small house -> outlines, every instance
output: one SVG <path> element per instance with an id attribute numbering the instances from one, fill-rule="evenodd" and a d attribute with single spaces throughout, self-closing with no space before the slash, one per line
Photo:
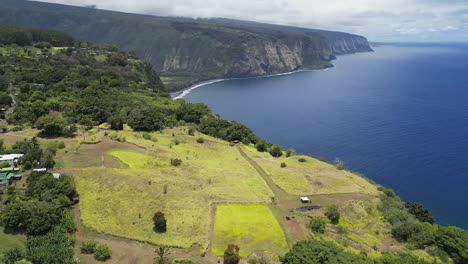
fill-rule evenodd
<path id="1" fill-rule="evenodd" d="M 3 154 L 5 155 L 0 155 L 0 163 L 2 163 L 6 162 L 10 164 L 12 164 L 17 163 L 19 158 L 25 155 L 23 154 Z"/>
<path id="2" fill-rule="evenodd" d="M 237 144 L 237 143 L 241 142 L 238 140 L 233 140 L 233 143 Z"/>
<path id="3" fill-rule="evenodd" d="M 59 179 L 61 175 L 60 173 L 52 173 L 52 174 L 55 179 Z"/>
<path id="4" fill-rule="evenodd" d="M 310 199 L 307 197 L 301 197 L 300 199 L 302 203 L 310 203 Z"/>

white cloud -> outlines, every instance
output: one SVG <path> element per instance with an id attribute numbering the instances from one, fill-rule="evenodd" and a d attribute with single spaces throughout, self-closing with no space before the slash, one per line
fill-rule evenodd
<path id="1" fill-rule="evenodd" d="M 468 0 L 165 0 L 118 0 L 40 0 L 42 1 L 83 6 L 96 4 L 98 8 L 135 13 L 169 16 L 204 17 L 222 17 L 255 21 L 343 31 L 365 35 L 371 40 L 377 41 L 420 40 L 467 40 L 468 28 Z"/>

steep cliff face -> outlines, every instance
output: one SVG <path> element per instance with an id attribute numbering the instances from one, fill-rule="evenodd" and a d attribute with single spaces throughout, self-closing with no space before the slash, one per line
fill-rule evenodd
<path id="1" fill-rule="evenodd" d="M 167 83 L 167 87 L 172 90 L 181 89 L 195 82 L 217 78 L 258 76 L 292 71 L 298 69 L 323 68 L 333 66 L 330 62 L 338 54 L 351 53 L 371 50 L 364 37 L 343 33 L 229 20 L 201 20 L 148 16 L 37 2 L 18 0 L 0 0 L 0 23 L 53 29 L 70 33 L 82 39 L 94 42 L 113 44 L 125 50 L 134 52 L 152 64 L 155 69 L 168 79 L 180 81 Z"/>

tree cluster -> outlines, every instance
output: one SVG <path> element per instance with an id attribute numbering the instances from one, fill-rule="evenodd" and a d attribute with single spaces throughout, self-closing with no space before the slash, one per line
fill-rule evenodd
<path id="1" fill-rule="evenodd" d="M 71 178 L 66 175 L 62 175 L 58 179 L 54 178 L 51 174 L 43 172 L 32 172 L 28 177 L 26 183 L 26 189 L 19 191 L 13 187 L 9 187 L 7 195 L 7 199 L 3 202 L 4 206 L 0 212 L 0 223 L 4 228 L 6 232 L 24 233 L 27 235 L 26 250 L 22 252 L 21 259 L 26 259 L 36 264 L 68 264 L 75 263 L 73 256 L 73 247 L 74 241 L 72 233 L 76 230 L 71 209 L 76 192 L 73 186 Z M 41 160 L 41 165 L 45 153 L 47 153 L 54 149 L 53 147 L 46 151 L 40 148 L 38 141 L 34 139 L 17 142 L 12 148 L 25 154 L 20 163 Z"/>
<path id="2" fill-rule="evenodd" d="M 364 254 L 359 255 L 344 251 L 344 250 L 332 242 L 317 240 L 312 240 L 310 241 L 301 241 L 295 244 L 292 249 L 281 258 L 283 264 L 348 264 L 410 264 L 430 264 L 427 262 L 414 256 L 406 255 L 400 255 L 396 256 L 388 254 L 384 254 L 384 256 L 377 258 L 372 258 Z"/>
<path id="3" fill-rule="evenodd" d="M 391 224 L 391 233 L 394 238 L 401 242 L 408 242 L 413 248 L 422 249 L 430 247 L 438 247 L 434 254 L 446 259 L 446 255 L 450 256 L 456 264 L 468 263 L 468 231 L 457 227 L 450 226 L 446 227 L 432 224 L 434 220 L 430 211 L 425 208 L 419 203 L 405 203 L 395 194 L 393 190 L 380 188 L 383 193 L 381 196 L 381 202 L 378 208 L 382 213 L 386 221 Z"/>

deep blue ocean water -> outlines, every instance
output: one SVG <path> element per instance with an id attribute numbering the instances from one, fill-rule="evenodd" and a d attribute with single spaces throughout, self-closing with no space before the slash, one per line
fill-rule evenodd
<path id="1" fill-rule="evenodd" d="M 399 44 L 375 47 L 375 52 L 341 56 L 334 63 L 336 67 L 328 70 L 308 71 L 274 77 L 228 80 L 204 86 L 193 91 L 184 98 L 189 101 L 206 103 L 218 114 L 225 119 L 239 121 L 249 126 L 260 136 L 285 148 L 293 148 L 297 151 L 332 160 L 338 157 L 352 170 L 360 172 L 384 186 L 392 188 L 405 200 L 423 202 L 434 214 L 438 224 L 450 224 L 468 228 L 468 44 Z"/>

